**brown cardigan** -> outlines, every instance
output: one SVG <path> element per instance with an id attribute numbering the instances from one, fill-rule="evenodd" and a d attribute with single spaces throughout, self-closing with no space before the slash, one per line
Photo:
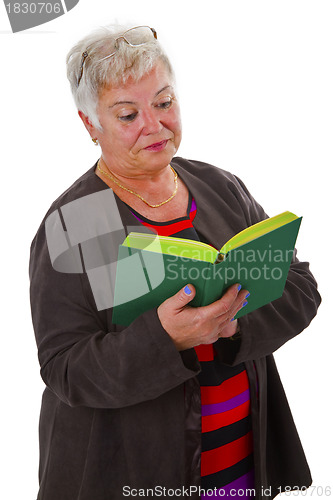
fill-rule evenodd
<path id="1" fill-rule="evenodd" d="M 113 325 L 111 321 L 112 309 L 97 310 L 86 272 L 58 272 L 52 267 L 46 239 L 44 219 L 32 243 L 30 269 L 32 315 L 41 367 L 41 375 L 47 387 L 43 395 L 40 423 L 40 484 L 38 500 L 119 500 L 126 497 L 130 489 L 156 488 L 154 497 L 159 498 L 162 488 L 184 488 L 182 497 L 199 500 L 200 472 L 201 418 L 200 389 L 196 377 L 201 368 L 193 348 L 180 354 L 159 322 L 156 310 L 147 311 L 126 328 Z M 307 327 L 316 313 L 320 300 L 315 281 L 307 264 L 293 260 L 283 297 L 240 319 L 242 337 L 236 341 L 221 339 L 215 344 L 221 363 L 234 365 L 245 362 L 250 382 L 257 498 L 269 498 L 269 488 L 276 496 L 278 487 L 311 485 L 311 476 L 275 364 L 272 353 Z M 196 200 L 198 210 L 193 224 L 200 235 L 218 249 L 236 232 L 267 217 L 239 179 L 229 173 L 204 163 L 175 158 L 172 163 Z M 109 189 L 96 175 L 93 167 L 52 204 L 47 216 L 74 200 Z M 116 196 L 116 201 L 124 229 L 138 224 L 126 205 Z M 116 256 L 118 240 L 110 250 Z M 80 224 L 93 224 L 84 217 Z M 98 209 L 102 213 L 105 208 L 101 205 Z"/>

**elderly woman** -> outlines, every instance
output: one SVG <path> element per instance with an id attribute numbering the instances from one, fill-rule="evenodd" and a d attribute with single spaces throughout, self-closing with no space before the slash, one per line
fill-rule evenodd
<path id="1" fill-rule="evenodd" d="M 154 309 L 146 311 L 126 327 L 112 324 L 112 295 L 118 246 L 133 228 L 207 242 L 218 248 L 235 233 L 267 217 L 241 181 L 232 174 L 207 164 L 175 157 L 181 138 L 181 121 L 172 68 L 158 41 L 155 29 L 144 26 L 127 29 L 111 27 L 97 31 L 79 42 L 68 54 L 68 76 L 80 117 L 94 142 L 102 148 L 99 160 L 52 204 L 32 243 L 30 269 L 32 314 L 45 390 L 42 402 L 40 425 L 40 500 L 108 500 L 139 496 L 209 498 L 254 496 L 258 499 L 272 497 L 287 487 L 305 487 L 311 485 L 311 476 L 271 353 L 306 328 L 315 315 L 320 299 L 308 265 L 293 258 L 283 297 L 238 320 L 231 321 L 244 305 L 249 292 L 241 288 L 241 283 L 231 286 L 220 299 L 206 307 L 190 307 L 196 288 L 190 283 Z"/>

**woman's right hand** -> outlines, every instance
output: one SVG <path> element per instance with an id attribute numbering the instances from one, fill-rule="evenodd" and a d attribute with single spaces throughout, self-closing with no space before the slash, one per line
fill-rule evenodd
<path id="1" fill-rule="evenodd" d="M 237 320 L 231 321 L 240 309 L 247 304 L 246 299 L 248 292 L 247 290 L 241 290 L 239 284 L 235 284 L 228 289 L 220 299 L 206 306 L 198 307 L 191 307 L 189 304 L 195 295 L 195 289 L 193 285 L 187 285 L 174 295 L 166 300 L 159 306 L 157 310 L 160 321 L 162 325 L 173 341 L 179 351 L 185 350 L 201 344 L 209 344 L 213 343 L 222 337 L 230 337 L 236 333 L 237 327 Z"/>

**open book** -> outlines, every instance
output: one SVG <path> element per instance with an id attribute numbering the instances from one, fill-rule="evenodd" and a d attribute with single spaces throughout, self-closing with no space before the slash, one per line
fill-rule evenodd
<path id="1" fill-rule="evenodd" d="M 235 283 L 240 283 L 244 289 L 249 290 L 248 306 L 237 313 L 238 318 L 280 297 L 283 292 L 292 257 L 301 219 L 291 212 L 285 212 L 274 217 L 264 220 L 245 229 L 226 242 L 220 250 L 202 242 L 173 237 L 160 236 L 150 233 L 130 233 L 119 248 L 116 277 L 113 316 L 113 322 L 117 324 L 128 325 L 138 316 L 147 310 L 159 306 L 164 300 L 177 292 L 188 283 L 192 283 L 196 289 L 196 296 L 190 303 L 191 307 L 206 305 L 221 297 L 226 289 Z"/>

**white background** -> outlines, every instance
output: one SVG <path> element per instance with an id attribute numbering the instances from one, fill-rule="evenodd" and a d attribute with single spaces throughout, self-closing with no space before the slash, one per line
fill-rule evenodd
<path id="1" fill-rule="evenodd" d="M 1 468 L 0 497 L 7 500 L 33 500 L 37 495 L 38 443 L 38 423 L 42 385 L 30 316 L 28 288 L 29 245 L 50 203 L 96 161 L 99 151 L 92 143 L 76 113 L 65 75 L 65 56 L 71 46 L 91 29 L 115 21 L 151 25 L 155 28 L 175 67 L 182 110 L 184 136 L 179 155 L 209 162 L 237 174 L 270 216 L 288 209 L 304 217 L 297 245 L 301 260 L 310 260 L 324 301 L 318 315 L 307 330 L 276 353 L 277 363 L 312 471 L 315 488 L 306 493 L 309 498 L 325 498 L 325 487 L 331 486 L 333 495 L 331 394 L 332 376 L 331 366 L 332 332 L 330 317 L 331 304 L 331 188 L 333 113 L 333 2 L 323 0 L 236 0 L 184 1 L 129 0 L 122 2 L 106 0 L 80 0 L 79 4 L 67 14 L 42 26 L 12 35 L 3 3 L 0 7 L 1 135 L 2 301 L 1 364 Z"/>

